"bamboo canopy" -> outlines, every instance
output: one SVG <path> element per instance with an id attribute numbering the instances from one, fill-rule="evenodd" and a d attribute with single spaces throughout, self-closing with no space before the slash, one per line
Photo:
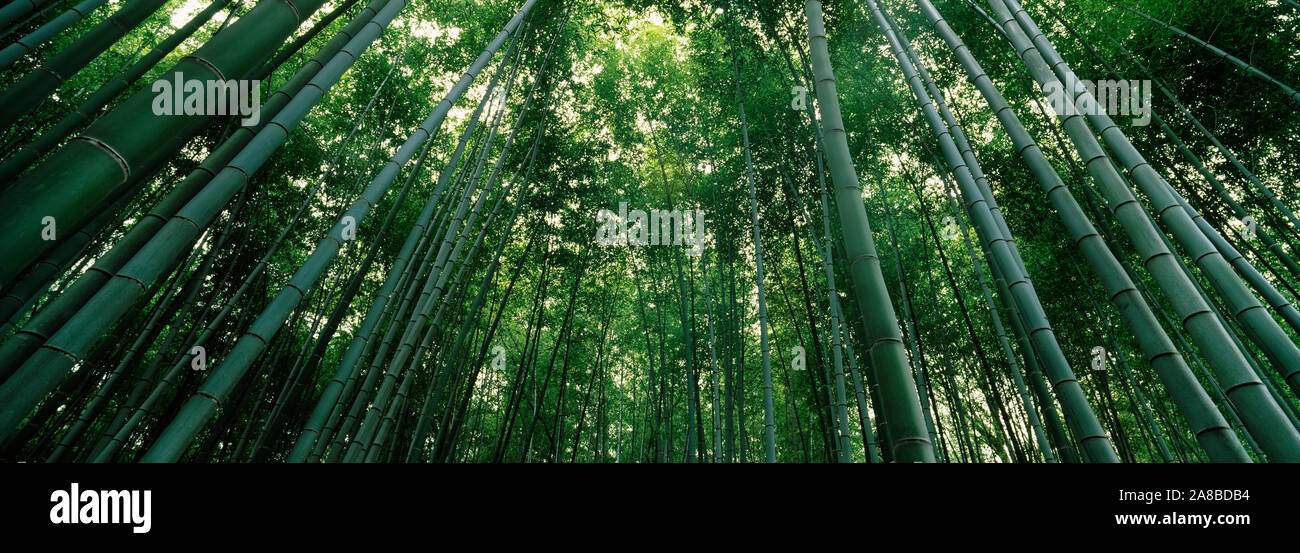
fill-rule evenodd
<path id="1" fill-rule="evenodd" d="M 1300 194 L 1298 21 L 1295 3 L 1146 0 L 535 0 L 15 1 L 0 6 L 0 418 L 0 462 L 1050 463 L 1300 462 Z"/>

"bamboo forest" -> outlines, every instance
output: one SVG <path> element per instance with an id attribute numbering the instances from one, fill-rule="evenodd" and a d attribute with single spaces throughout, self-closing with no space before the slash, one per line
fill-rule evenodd
<path id="1" fill-rule="evenodd" d="M 8 463 L 1117 463 L 1300 462 L 1300 91 L 1300 2 L 1277 0 L 9 0 L 0 7 L 0 458 Z"/>

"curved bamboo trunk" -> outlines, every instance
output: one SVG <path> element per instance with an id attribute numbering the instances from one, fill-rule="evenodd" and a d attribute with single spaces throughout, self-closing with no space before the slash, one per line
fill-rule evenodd
<path id="1" fill-rule="evenodd" d="M 0 181 L 8 181 L 15 177 L 56 146 L 76 128 L 93 120 L 98 111 L 108 104 L 210 20 L 219 11 L 232 0 L 213 0 L 204 10 L 197 14 L 187 23 L 153 48 L 144 56 L 102 86 L 70 113 L 65 116 L 34 140 L 25 144 L 0 164 Z"/>
<path id="2" fill-rule="evenodd" d="M 63 329 L 53 335 L 0 389 L 3 406 L 0 410 L 0 436 L 7 435 L 37 403 L 100 337 L 100 333 L 130 308 L 131 304 L 178 261 L 180 256 L 192 246 L 203 228 L 207 227 L 260 166 L 319 101 L 405 4 L 399 0 L 394 0 L 375 16 L 376 25 L 366 27 L 341 50 L 311 82 L 312 86 L 294 98 L 274 120 L 275 125 L 269 125 L 259 132 L 250 145 L 213 179 L 206 188 L 183 208 L 109 281 Z M 72 325 L 79 318 L 89 319 Z"/>
<path id="3" fill-rule="evenodd" d="M 920 7 L 935 30 L 946 43 L 1010 136 L 1013 144 L 1040 184 L 1077 246 L 1101 281 L 1111 299 L 1134 334 L 1146 357 L 1161 377 L 1200 441 L 1212 458 L 1221 461 L 1248 461 L 1249 457 L 1156 319 L 1151 309 L 1127 275 L 1046 157 L 979 64 L 929 0 L 917 0 Z"/>
<path id="4" fill-rule="evenodd" d="M 255 127 L 240 127 L 180 183 L 161 200 L 82 275 L 25 324 L 19 332 L 0 346 L 0 376 L 13 371 L 82 308 L 163 226 L 222 170 L 316 75 L 389 0 L 371 0 L 370 4 L 324 46 L 278 90 L 269 97 L 261 109 L 262 125 Z"/>
<path id="5" fill-rule="evenodd" d="M 995 262 L 1004 266 L 1004 274 L 1015 276 L 1010 286 L 1016 301 L 1031 323 L 1033 344 L 1039 354 L 1069 422 L 1092 462 L 1118 462 L 1114 450 L 1104 430 L 1099 423 L 1062 351 L 1034 289 L 1011 246 L 1013 242 L 1009 233 L 996 222 L 988 200 L 992 195 L 975 180 L 974 172 L 978 166 L 967 145 L 960 145 L 954 140 L 960 128 L 948 113 L 942 96 L 931 96 L 885 16 L 875 1 L 867 0 L 873 15 L 884 32 L 927 121 L 938 139 L 951 171 L 957 178 L 968 212 L 981 239 L 994 255 Z M 936 102 L 947 116 L 943 118 L 935 107 Z"/>
<path id="6" fill-rule="evenodd" d="M 1179 266 L 1179 260 L 1164 242 L 1164 235 L 1157 230 L 1080 115 L 1074 110 L 1061 116 L 1069 135 L 1110 204 L 1113 212 L 1130 236 L 1156 281 L 1173 303 L 1193 339 L 1201 348 L 1250 429 L 1273 460 L 1300 459 L 1300 437 L 1289 424 L 1279 425 L 1284 416 L 1278 404 L 1270 397 L 1231 336 Z M 1163 221 L 1175 231 L 1213 281 L 1232 293 L 1229 298 L 1244 305 L 1254 302 L 1256 309 L 1236 310 L 1244 319 L 1253 321 L 1261 316 L 1276 329 L 1276 323 L 1248 291 L 1238 293 L 1245 286 L 1231 273 L 1231 269 L 1188 215 L 1174 200 L 1172 190 L 1150 166 L 1136 161 L 1142 158 L 1113 123 L 1100 127 L 1106 129 L 1103 136 L 1127 166 L 1135 167 L 1134 176 L 1162 214 Z M 1015 1 L 992 0 L 991 4 L 1026 66 L 1040 86 L 1058 81 L 1042 55 L 1050 46 L 1040 32 L 1031 32 L 1038 38 L 1031 43 L 1021 24 L 1037 29 Z M 1246 325 L 1249 330 L 1268 331 L 1269 324 L 1258 326 Z M 1061 61 L 1055 69 L 1067 75 L 1073 75 Z M 1296 346 L 1287 339 L 1285 344 L 1273 343 L 1294 350 Z M 1074 88 L 1070 95 L 1087 94 L 1086 90 Z"/>
<path id="7" fill-rule="evenodd" d="M 1105 112 L 1095 110 L 1086 117 L 1101 133 L 1103 142 L 1112 150 L 1160 215 L 1159 220 L 1194 260 L 1196 265 L 1211 282 L 1251 341 L 1265 352 L 1274 367 L 1291 385 L 1294 391 L 1300 392 L 1300 350 L 1234 272 L 1224 257 L 1214 247 L 1210 239 L 1198 229 L 1194 219 L 1200 215 L 1180 208 L 1180 195 L 1147 161 Z M 1096 106 L 1096 101 L 1086 89 L 1018 2 L 1009 0 L 1006 5 L 1013 9 L 1018 25 L 1031 36 L 1035 48 L 1049 63 L 1059 79 L 1067 85 L 1070 99 L 1081 105 L 1090 101 Z"/>
<path id="8" fill-rule="evenodd" d="M 29 312 L 37 301 L 49 291 L 59 275 L 71 269 L 76 275 L 86 268 L 72 266 L 88 252 L 93 252 L 96 245 L 110 238 L 105 231 L 111 229 L 110 223 L 125 218 L 124 208 L 128 203 L 125 198 L 120 200 L 110 209 L 105 210 L 94 219 L 76 231 L 74 235 L 41 260 L 33 264 L 23 276 L 4 291 L 4 295 L 0 299 L 0 322 L 0 335 L 6 335 L 25 313 Z M 16 366 L 12 364 L 0 362 L 0 383 L 4 380 Z M 82 263 L 90 263 L 91 259 L 84 259 Z"/>
<path id="9" fill-rule="evenodd" d="M 897 320 L 884 280 L 848 144 L 829 56 L 820 0 L 807 0 L 805 4 L 817 96 L 821 108 L 827 158 L 836 187 L 836 201 L 841 221 L 843 237 L 858 306 L 866 328 L 872 367 L 879 382 L 882 405 L 890 425 L 890 447 L 897 462 L 934 462 L 934 448 L 928 435 L 916 388 L 907 359 Z"/>
<path id="10" fill-rule="evenodd" d="M 42 217 L 53 217 L 61 228 L 77 228 L 124 191 L 153 166 L 168 158 L 180 145 L 161 147 L 206 125 L 214 116 L 181 116 L 155 115 L 153 105 L 156 94 L 147 88 L 137 92 L 86 129 L 78 139 L 69 142 L 0 193 L 0 233 L 10 238 L 0 243 L 0 256 L 9 261 L 0 268 L 0 287 L 9 282 L 22 269 L 57 243 L 40 239 Z M 189 80 L 212 81 L 242 78 L 322 4 L 325 0 L 305 0 L 293 5 L 275 0 L 265 0 L 161 76 L 159 80 Z M 26 98 L 34 95 L 33 87 L 22 86 L 9 89 Z M 161 0 L 148 0 L 127 6 L 133 13 Z M 14 111 L 6 102 L 3 113 Z"/>
<path id="11" fill-rule="evenodd" d="M 39 8 L 43 10 L 53 4 L 55 0 L 14 0 L 0 8 L 0 29 L 7 28 L 18 22 L 19 19 Z"/>
<path id="12" fill-rule="evenodd" d="M 0 127 L 14 126 L 24 114 L 35 108 L 61 85 L 165 4 L 167 0 L 138 0 L 126 4 L 119 10 L 99 23 L 15 84 L 0 94 Z"/>
<path id="13" fill-rule="evenodd" d="M 1045 462 L 1052 463 L 1057 462 L 1045 429 L 1032 401 L 1021 370 L 1016 361 L 1016 356 L 1011 346 L 1002 319 L 987 282 L 983 266 L 976 254 L 965 218 L 960 217 L 960 209 L 954 191 L 948 190 L 949 199 L 960 226 L 962 237 L 982 292 L 986 307 L 989 311 L 994 331 L 998 338 L 1004 354 L 1008 362 L 1008 369 L 1040 452 L 1043 456 Z"/>
<path id="14" fill-rule="evenodd" d="M 84 0 L 32 32 L 14 41 L 0 51 L 0 70 L 6 69 L 23 56 L 32 51 L 61 32 L 67 29 L 90 13 L 104 4 L 108 0 Z M 14 4 L 22 4 L 25 2 L 15 2 Z"/>

